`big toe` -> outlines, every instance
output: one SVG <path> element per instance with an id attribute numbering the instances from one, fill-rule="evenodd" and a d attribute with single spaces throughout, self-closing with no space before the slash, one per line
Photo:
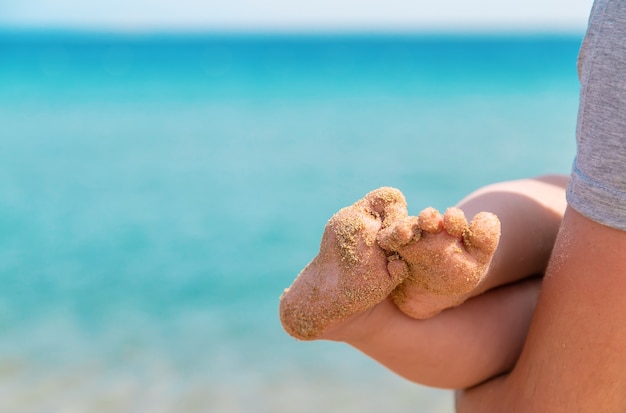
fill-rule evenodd
<path id="1" fill-rule="evenodd" d="M 364 207 L 371 213 L 380 217 L 384 228 L 393 222 L 408 216 L 407 205 L 406 200 L 402 192 L 395 188 L 389 187 L 383 187 L 372 191 L 365 196 L 362 201 Z"/>
<path id="2" fill-rule="evenodd" d="M 464 240 L 468 251 L 481 261 L 485 262 L 490 260 L 497 248 L 500 236 L 501 230 L 500 222 L 498 218 L 495 214 L 487 212 L 479 212 L 472 220 L 470 224 Z"/>

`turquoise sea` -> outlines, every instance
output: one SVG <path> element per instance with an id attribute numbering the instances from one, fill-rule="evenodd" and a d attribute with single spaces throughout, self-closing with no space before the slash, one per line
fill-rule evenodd
<path id="1" fill-rule="evenodd" d="M 453 412 L 451 393 L 410 384 L 349 347 L 335 343 L 294 341 L 281 330 L 277 314 L 278 296 L 315 253 L 325 223 L 334 212 L 381 185 L 396 186 L 406 194 L 412 214 L 429 205 L 444 209 L 484 183 L 554 172 L 568 173 L 573 156 L 578 93 L 576 58 L 582 36 L 377 35 L 113 34 L 5 30 L 0 33 L 0 412 L 39 413 L 188 413 Z"/>

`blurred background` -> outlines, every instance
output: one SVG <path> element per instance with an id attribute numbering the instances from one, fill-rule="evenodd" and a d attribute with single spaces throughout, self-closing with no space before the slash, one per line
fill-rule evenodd
<path id="1" fill-rule="evenodd" d="M 549 173 L 568 173 L 573 158 L 578 92 L 576 60 L 591 0 L 362 1 L 341 0 L 300 3 L 282 0 L 182 1 L 107 0 L 0 0 L 0 412 L 236 413 L 241 412 L 453 412 L 452 393 L 408 383 L 346 345 L 325 342 L 299 343 L 282 332 L 277 315 L 278 296 L 316 252 L 325 222 L 335 211 L 382 185 L 394 186 L 405 192 L 411 214 L 431 205 L 442 210 L 485 183 Z"/>

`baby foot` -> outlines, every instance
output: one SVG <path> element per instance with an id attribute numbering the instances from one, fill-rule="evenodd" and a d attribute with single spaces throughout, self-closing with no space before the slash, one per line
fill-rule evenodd
<path id="1" fill-rule="evenodd" d="M 391 293 L 392 300 L 404 313 L 414 318 L 422 319 L 432 317 L 447 308 L 459 305 L 466 300 L 481 282 L 488 269 L 498 244 L 500 233 L 500 222 L 494 214 L 483 212 L 476 215 L 468 226 L 463 212 L 457 208 L 449 208 L 443 216 L 434 208 L 427 208 L 420 213 L 419 217 L 408 217 L 389 226 L 381 231 L 378 238 L 379 245 L 387 251 L 396 251 L 409 267 L 409 277 Z"/>
<path id="2" fill-rule="evenodd" d="M 280 319 L 285 330 L 291 335 L 299 339 L 308 340 L 319 338 L 328 327 L 358 312 L 369 309 L 385 299 L 395 287 L 408 276 L 408 270 L 403 260 L 393 259 L 396 253 L 384 251 L 377 243 L 377 233 L 392 223 L 407 217 L 406 201 L 401 192 L 392 188 L 380 188 L 369 193 L 363 199 L 348 207 L 342 209 L 330 219 L 326 226 L 322 239 L 319 253 L 302 271 L 293 283 L 280 297 Z"/>

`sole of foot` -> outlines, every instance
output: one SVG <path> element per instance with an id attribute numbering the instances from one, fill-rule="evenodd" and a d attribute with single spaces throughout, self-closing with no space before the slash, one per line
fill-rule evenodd
<path id="1" fill-rule="evenodd" d="M 321 338 L 328 329 L 355 314 L 371 308 L 383 300 L 409 275 L 406 267 L 401 261 L 392 259 L 397 253 L 385 251 L 377 242 L 378 233 L 394 223 L 402 221 L 407 217 L 406 201 L 401 192 L 396 189 L 385 187 L 373 191 L 351 206 L 342 209 L 330 219 L 325 228 L 318 255 L 302 270 L 293 283 L 281 296 L 279 310 L 281 322 L 287 333 L 300 340 L 311 340 Z"/>
<path id="2" fill-rule="evenodd" d="M 457 208 L 449 208 L 443 216 L 434 208 L 427 208 L 420 213 L 418 217 L 408 217 L 382 230 L 379 236 L 379 244 L 386 250 L 396 252 L 408 266 L 409 276 L 391 294 L 393 301 L 401 311 L 413 318 L 424 319 L 432 317 L 445 309 L 459 305 L 472 295 L 485 276 L 497 247 L 500 235 L 500 222 L 494 214 L 483 212 L 476 215 L 469 224 L 461 210 Z"/>

